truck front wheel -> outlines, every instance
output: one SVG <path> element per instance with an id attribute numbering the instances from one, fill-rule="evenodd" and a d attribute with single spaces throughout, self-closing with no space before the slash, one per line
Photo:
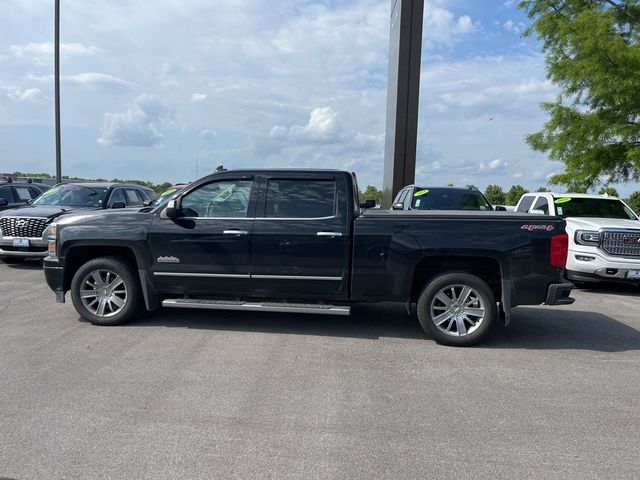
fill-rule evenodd
<path id="1" fill-rule="evenodd" d="M 73 278 L 71 285 L 71 296 L 74 307 L 81 316 L 93 324 L 107 326 L 121 324 L 131 319 L 139 309 L 141 296 L 140 284 L 132 268 L 125 262 L 118 258 L 112 257 L 103 257 L 89 261 L 78 269 Z"/>
<path id="2" fill-rule="evenodd" d="M 418 300 L 417 309 L 418 318 L 424 331 L 440 344 L 455 346 L 470 346 L 482 340 L 489 332 L 495 322 L 497 311 L 494 295 L 486 282 L 474 275 L 466 273 L 446 273 L 433 278 L 423 289 Z"/>

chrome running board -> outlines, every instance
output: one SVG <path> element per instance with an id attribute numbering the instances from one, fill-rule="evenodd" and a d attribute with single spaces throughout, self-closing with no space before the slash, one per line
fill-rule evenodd
<path id="1" fill-rule="evenodd" d="M 257 311 L 270 312 L 283 312 L 313 314 L 340 315 L 350 315 L 350 306 L 337 306 L 321 304 L 312 304 L 273 302 L 255 302 L 223 300 L 193 299 L 177 298 L 179 299 L 167 299 L 162 302 L 162 306 L 170 308 L 185 308 L 219 310 Z"/>

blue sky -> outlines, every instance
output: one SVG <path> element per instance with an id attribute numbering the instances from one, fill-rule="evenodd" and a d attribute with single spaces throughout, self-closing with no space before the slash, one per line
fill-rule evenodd
<path id="1" fill-rule="evenodd" d="M 308 167 L 343 168 L 356 171 L 361 183 L 382 186 L 390 0 L 208 0 L 136 2 L 129 0 L 62 0 L 62 98 L 63 174 L 87 177 L 130 178 L 177 182 L 195 179 L 197 162 L 200 176 L 223 164 L 227 167 Z M 556 90 L 545 78 L 544 61 L 537 40 L 521 36 L 528 21 L 510 0 L 427 0 L 425 10 L 417 170 L 417 182 L 432 184 L 521 184 L 528 188 L 538 188 L 562 166 L 529 149 L 522 139 L 526 133 L 539 130 L 545 120 L 538 103 L 555 98 Z M 54 171 L 53 104 L 53 6 L 50 0 L 0 0 L 0 171 Z M 621 193 L 637 189 L 637 185 L 620 186 Z"/>

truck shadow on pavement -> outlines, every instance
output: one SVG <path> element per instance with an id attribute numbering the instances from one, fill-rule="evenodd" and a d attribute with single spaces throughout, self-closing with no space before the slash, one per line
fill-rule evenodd
<path id="1" fill-rule="evenodd" d="M 640 350 L 640 332 L 632 327 L 601 313 L 557 309 L 553 307 L 520 307 L 513 310 L 512 321 L 508 328 L 499 327 L 493 333 L 481 346 L 491 348 L 513 348 L 547 350 L 566 349 L 587 350 L 605 352 L 616 352 Z"/>
<path id="2" fill-rule="evenodd" d="M 24 270 L 43 270 L 43 265 L 42 261 L 26 261 L 16 264 L 6 264 L 3 262 L 2 264 L 10 269 L 19 271 Z"/>
<path id="3" fill-rule="evenodd" d="M 576 289 L 582 292 L 595 295 L 601 294 L 630 297 L 640 297 L 640 286 L 617 283 L 600 283 L 591 285 L 585 283 Z"/>
<path id="4" fill-rule="evenodd" d="M 127 325 L 134 327 L 144 327 L 157 326 L 208 330 L 270 333 L 277 334 L 356 338 L 377 340 L 383 338 L 414 339 L 427 342 L 424 347 L 428 347 L 434 343 L 422 330 L 415 315 L 408 316 L 403 306 L 395 304 L 357 305 L 349 317 L 276 313 L 208 311 L 166 309 L 148 314 Z M 633 328 L 608 316 L 599 313 L 563 310 L 546 307 L 521 307 L 514 310 L 511 324 L 507 327 L 497 326 L 487 339 L 474 348 L 528 349 L 541 350 L 572 349 L 611 352 L 640 350 L 640 332 Z"/>

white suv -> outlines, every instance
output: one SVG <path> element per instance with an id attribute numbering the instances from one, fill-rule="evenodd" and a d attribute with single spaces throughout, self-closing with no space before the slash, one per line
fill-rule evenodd
<path id="1" fill-rule="evenodd" d="M 566 220 L 566 231 L 569 236 L 569 255 L 567 261 L 567 277 L 576 282 L 596 282 L 606 280 L 633 282 L 640 282 L 640 222 L 636 214 L 622 201 L 615 197 L 603 195 L 575 194 L 571 193 L 563 194 L 543 192 L 525 194 L 518 203 L 515 211 L 546 215 L 558 215 Z"/>

